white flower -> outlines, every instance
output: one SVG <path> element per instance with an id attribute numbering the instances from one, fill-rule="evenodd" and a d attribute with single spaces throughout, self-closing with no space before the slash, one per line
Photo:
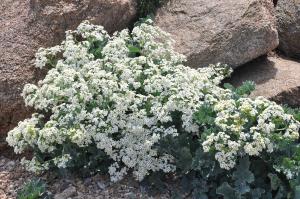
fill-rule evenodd
<path id="1" fill-rule="evenodd" d="M 194 114 L 204 104 L 210 105 L 216 114 L 214 122 L 215 126 L 219 131 L 207 136 L 202 143 L 203 150 L 207 152 L 216 151 L 215 158 L 220 164 L 220 168 L 229 169 L 234 168 L 237 158 L 240 154 L 259 155 L 265 150 L 270 153 L 275 149 L 270 136 L 275 130 L 274 117 L 281 118 L 288 126 L 284 130 L 284 137 L 295 140 L 300 126 L 290 115 L 285 114 L 281 107 L 263 98 L 252 99 L 244 98 L 237 100 L 233 99 L 234 94 L 230 90 L 221 88 L 219 84 L 225 77 L 226 70 L 219 64 L 205 68 L 194 69 L 181 65 L 186 58 L 172 49 L 173 42 L 169 34 L 154 26 L 145 23 L 134 28 L 131 33 L 126 29 L 110 37 L 102 26 L 93 25 L 85 21 L 74 31 L 67 31 L 65 40 L 61 45 L 46 49 L 40 49 L 37 54 L 36 67 L 41 68 L 47 66 L 51 68 L 44 79 L 36 85 L 28 84 L 24 87 L 22 95 L 27 106 L 31 106 L 45 115 L 36 115 L 19 123 L 17 127 L 8 133 L 7 141 L 14 149 L 16 153 L 21 153 L 28 149 L 34 149 L 51 157 L 44 163 L 39 162 L 36 158 L 23 162 L 33 171 L 48 169 L 51 164 L 64 169 L 69 166 L 68 162 L 73 158 L 71 154 L 60 155 L 65 145 L 71 145 L 83 150 L 90 147 L 105 153 L 113 162 L 109 169 L 112 181 L 121 180 L 129 171 L 133 171 L 134 176 L 140 181 L 151 172 L 159 171 L 170 172 L 175 171 L 174 158 L 169 154 L 159 152 L 157 148 L 161 140 L 168 136 L 176 137 L 180 133 L 184 131 L 192 136 L 200 134 L 200 126 L 194 121 Z M 254 118 L 257 123 L 251 123 Z M 176 128 L 180 123 L 180 130 Z"/>
<path id="2" fill-rule="evenodd" d="M 58 168 L 65 168 L 67 167 L 67 163 L 72 159 L 70 155 L 69 154 L 65 154 L 60 157 L 57 157 L 53 159 L 54 164 L 57 165 Z"/>

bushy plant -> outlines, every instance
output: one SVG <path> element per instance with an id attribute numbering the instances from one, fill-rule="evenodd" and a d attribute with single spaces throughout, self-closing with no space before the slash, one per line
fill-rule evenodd
<path id="1" fill-rule="evenodd" d="M 262 97 L 251 99 L 247 97 L 254 85 L 250 82 L 236 89 L 229 85 L 224 88 L 218 85 L 231 73 L 231 69 L 220 64 L 203 68 L 195 69 L 184 66 L 185 57 L 173 50 L 171 36 L 151 24 L 151 19 L 134 27 L 131 33 L 126 29 L 111 36 L 101 27 L 84 22 L 74 31 L 68 31 L 65 40 L 61 45 L 46 49 L 40 49 L 37 54 L 36 67 L 49 69 L 48 75 L 36 85 L 27 84 L 22 92 L 26 105 L 34 108 L 38 111 L 29 119 L 23 121 L 14 129 L 8 133 L 7 141 L 17 154 L 29 150 L 33 151 L 35 157 L 31 160 L 23 159 L 23 163 L 29 170 L 37 172 L 53 168 L 76 169 L 91 171 L 108 171 L 112 181 L 118 181 L 130 172 L 139 180 L 147 178 L 154 179 L 152 175 L 172 173 L 181 178 L 188 186 L 181 192 L 190 192 L 196 198 L 253 198 L 292 197 L 297 193 L 292 190 L 298 190 L 298 180 L 300 153 L 298 141 L 300 123 L 280 106 Z"/>
<path id="2" fill-rule="evenodd" d="M 17 199 L 44 199 L 49 198 L 46 192 L 46 186 L 44 182 L 43 182 L 39 179 L 34 179 L 28 182 L 23 185 L 22 189 L 19 190 L 17 194 Z"/>
<path id="3" fill-rule="evenodd" d="M 166 149 L 176 158 L 177 174 L 180 173 L 186 186 L 178 193 L 182 195 L 192 194 L 193 198 L 218 198 L 222 196 L 229 199 L 234 198 L 299 198 L 300 179 L 299 176 L 299 123 L 300 119 L 298 110 L 279 106 L 275 103 L 260 97 L 253 99 L 246 97 L 253 88 L 253 82 L 248 82 L 236 89 L 227 84 L 226 87 L 233 91 L 231 98 L 224 101 L 220 101 L 215 104 L 202 106 L 195 114 L 195 119 L 201 127 L 201 135 L 199 140 L 191 139 L 186 143 L 187 134 L 171 139 L 161 147 L 164 149 L 171 144 L 174 147 L 170 150 Z"/>

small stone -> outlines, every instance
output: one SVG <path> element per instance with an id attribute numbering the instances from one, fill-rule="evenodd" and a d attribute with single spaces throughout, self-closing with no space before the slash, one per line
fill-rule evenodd
<path id="1" fill-rule="evenodd" d="M 6 161 L 4 158 L 3 160 L 1 156 L 0 165 L 0 167 L 4 166 L 4 165 Z"/>
<path id="2" fill-rule="evenodd" d="M 97 182 L 97 186 L 101 189 L 102 189 L 102 190 L 106 188 L 106 185 L 105 184 L 101 182 Z"/>
<path id="3" fill-rule="evenodd" d="M 126 198 L 133 199 L 137 198 L 135 194 L 132 192 L 128 192 L 130 193 L 125 193 L 124 195 Z"/>
<path id="4" fill-rule="evenodd" d="M 12 170 L 15 168 L 15 162 L 13 161 L 8 161 L 10 162 L 6 163 L 5 168 L 6 166 L 7 170 L 11 171 Z"/>
<path id="5" fill-rule="evenodd" d="M 58 194 L 55 194 L 54 199 L 66 199 L 74 196 L 77 195 L 76 188 L 73 186 L 71 186 L 69 187 L 62 192 Z"/>
<path id="6" fill-rule="evenodd" d="M 6 195 L 4 191 L 0 189 L 0 198 L 6 198 Z"/>

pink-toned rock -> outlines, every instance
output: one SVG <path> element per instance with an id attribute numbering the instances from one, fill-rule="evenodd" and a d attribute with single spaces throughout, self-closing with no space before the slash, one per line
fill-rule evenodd
<path id="1" fill-rule="evenodd" d="M 277 4 L 276 9 L 276 13 L 278 29 L 280 43 L 278 48 L 288 56 L 300 59 L 300 0 L 280 0 Z"/>
<path id="2" fill-rule="evenodd" d="M 233 85 L 237 86 L 241 85 L 243 81 L 250 80 L 256 82 L 256 87 L 255 91 L 251 95 L 251 97 L 260 96 L 264 96 L 270 99 L 274 100 L 279 103 L 287 104 L 291 106 L 298 107 L 300 106 L 300 62 L 288 59 L 284 57 L 279 57 L 274 56 L 270 57 L 262 57 L 251 62 L 235 70 L 230 80 Z"/>
<path id="3" fill-rule="evenodd" d="M 235 68 L 264 54 L 277 47 L 278 43 L 278 34 L 276 28 L 276 22 L 274 6 L 272 0 L 178 0 L 174 0 L 159 9 L 155 18 L 156 24 L 166 31 L 171 33 L 176 42 L 176 49 L 187 56 L 187 64 L 193 67 L 201 67 L 219 62 L 227 64 Z"/>
<path id="4" fill-rule="evenodd" d="M 33 62 L 35 53 L 39 47 L 45 47 L 52 46 L 62 41 L 66 30 L 76 28 L 80 22 L 87 19 L 94 23 L 103 25 L 110 33 L 124 28 L 131 24 L 136 17 L 136 0 L 35 0 L 1 0 L 0 7 L 0 25 L 1 29 L 0 34 L 0 143 L 1 137 L 19 121 L 30 115 L 30 110 L 25 107 L 20 94 L 24 85 L 29 82 L 34 82 L 41 78 L 44 74 L 34 69 Z"/>

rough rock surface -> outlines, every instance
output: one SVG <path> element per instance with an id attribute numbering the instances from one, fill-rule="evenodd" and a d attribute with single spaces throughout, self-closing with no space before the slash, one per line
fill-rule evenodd
<path id="1" fill-rule="evenodd" d="M 276 28 L 276 19 L 274 13 L 275 12 L 273 2 L 269 0 L 228 0 L 224 1 L 216 0 L 173 0 L 158 10 L 155 20 L 157 25 L 168 32 L 172 34 L 176 42 L 176 49 L 187 56 L 189 65 L 193 67 L 205 66 L 211 63 L 215 63 L 219 62 L 226 63 L 233 67 L 236 67 L 256 58 L 277 47 L 278 43 L 278 34 Z"/>
<path id="2" fill-rule="evenodd" d="M 62 41 L 66 30 L 76 28 L 81 21 L 87 19 L 96 24 L 101 24 L 110 32 L 127 27 L 136 18 L 136 4 L 135 0 L 55 0 L 1 0 L 0 7 L 0 25 L 1 29 L 0 34 L 0 126 L 0 143 L 7 131 L 16 125 L 18 121 L 23 119 L 30 114 L 30 110 L 26 109 L 20 96 L 20 94 L 25 83 L 37 81 L 43 74 L 35 70 L 32 66 L 35 53 L 39 47 L 45 47 L 52 46 Z"/>
<path id="3" fill-rule="evenodd" d="M 300 58 L 300 0 L 280 0 L 277 4 L 276 9 L 276 13 L 278 25 L 279 41 L 279 49 L 284 52 L 287 56 L 291 57 Z"/>
<path id="4" fill-rule="evenodd" d="M 233 85 L 237 86 L 241 85 L 243 81 L 250 80 L 256 82 L 256 87 L 255 91 L 251 95 L 252 97 L 257 96 L 264 96 L 275 101 L 279 103 L 287 104 L 291 106 L 298 107 L 300 106 L 300 62 L 299 62 L 282 57 L 271 56 L 269 57 L 262 57 L 255 60 L 235 70 L 230 80 Z"/>

